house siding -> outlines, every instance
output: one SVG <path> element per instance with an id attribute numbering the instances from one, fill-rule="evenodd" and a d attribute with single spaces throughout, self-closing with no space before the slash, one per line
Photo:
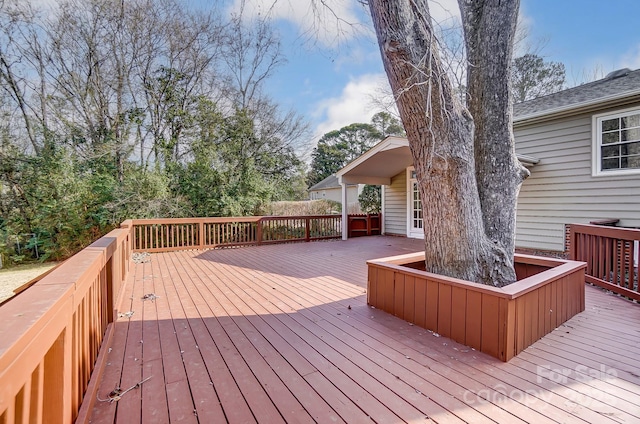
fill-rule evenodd
<path id="1" fill-rule="evenodd" d="M 407 231 L 407 197 L 406 172 L 402 172 L 391 178 L 391 184 L 385 187 L 385 211 L 383 211 L 383 216 L 386 234 L 402 235 L 406 235 Z"/>
<path id="2" fill-rule="evenodd" d="M 342 187 L 332 187 L 334 188 L 329 188 L 317 190 L 309 190 L 309 200 L 329 200 L 341 203 L 342 199 Z M 350 185 L 347 187 L 348 207 L 349 213 L 360 213 L 359 201 L 358 198 L 364 186 L 365 185 Z"/>
<path id="3" fill-rule="evenodd" d="M 531 169 L 531 176 L 523 183 L 518 199 L 516 234 L 516 246 L 529 249 L 564 250 L 564 225 L 572 223 L 587 223 L 594 220 L 614 218 L 620 219 L 620 226 L 640 227 L 640 175 L 592 176 L 592 113 L 577 116 L 525 126 L 516 124 L 514 128 L 517 153 L 537 157 L 541 161 Z"/>

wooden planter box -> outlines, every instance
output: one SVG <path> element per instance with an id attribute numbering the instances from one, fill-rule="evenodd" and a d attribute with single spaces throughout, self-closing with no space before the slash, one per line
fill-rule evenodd
<path id="1" fill-rule="evenodd" d="M 495 357 L 503 361 L 507 361 L 585 308 L 585 263 L 572 261 L 517 254 L 514 259 L 518 281 L 506 287 L 498 288 L 430 273 L 424 271 L 424 252 L 368 261 L 368 283 L 367 300 L 368 304 L 398 317 Z"/>

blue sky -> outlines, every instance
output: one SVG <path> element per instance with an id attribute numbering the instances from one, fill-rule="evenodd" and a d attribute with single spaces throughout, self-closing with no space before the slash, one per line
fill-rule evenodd
<path id="1" fill-rule="evenodd" d="M 354 122 L 368 122 L 376 110 L 369 100 L 381 84 L 385 84 L 385 77 L 377 45 L 370 32 L 365 9 L 354 0 L 329 0 L 337 13 L 351 21 L 363 22 L 363 30 L 359 35 L 341 34 L 338 44 L 333 36 L 335 29 L 330 17 L 326 18 L 320 35 L 312 42 L 307 34 L 313 21 L 309 7 L 310 0 L 271 0 L 246 0 L 249 10 L 258 10 L 263 14 L 268 10 L 281 35 L 285 54 L 288 61 L 269 82 L 268 92 L 285 106 L 294 108 L 309 120 L 316 138 L 326 132 Z M 564 62 L 567 72 L 567 83 L 572 86 L 622 67 L 640 68 L 640 33 L 637 21 L 640 14 L 640 0 L 521 0 L 521 16 L 529 30 L 528 42 L 542 46 L 539 52 L 547 60 Z M 456 0 L 438 0 L 431 12 L 441 21 L 450 22 L 459 14 Z"/>
<path id="2" fill-rule="evenodd" d="M 542 52 L 547 59 L 564 62 L 567 70 L 567 81 L 572 85 L 580 84 L 584 72 L 591 73 L 595 70 L 605 74 L 613 70 L 625 67 L 636 69 L 640 67 L 640 33 L 637 20 L 640 15 L 640 1 L 634 0 L 522 0 L 521 12 L 526 17 L 533 36 L 539 38 L 544 37 L 549 40 Z"/>

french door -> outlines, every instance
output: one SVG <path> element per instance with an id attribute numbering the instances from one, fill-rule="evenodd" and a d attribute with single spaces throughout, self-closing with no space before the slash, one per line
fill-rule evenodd
<path id="1" fill-rule="evenodd" d="M 408 214 L 408 236 L 414 238 L 424 238 L 424 225 L 421 199 L 415 171 L 413 167 L 408 168 L 408 191 L 407 195 L 408 199 L 408 206 L 407 210 Z"/>

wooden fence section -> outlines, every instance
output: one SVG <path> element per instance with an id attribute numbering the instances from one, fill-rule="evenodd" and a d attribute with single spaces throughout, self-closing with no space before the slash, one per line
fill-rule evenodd
<path id="1" fill-rule="evenodd" d="M 302 241 L 310 241 L 334 238 L 340 238 L 342 234 L 342 215 L 317 215 L 315 216 L 272 216 L 213 218 L 146 219 L 131 220 L 133 228 L 133 251 L 158 252 L 191 249 L 207 249 L 221 247 Z"/>
<path id="2" fill-rule="evenodd" d="M 640 241 L 640 230 L 594 225 L 571 224 L 570 259 L 587 262 L 586 281 L 630 298 L 640 302 L 640 295 L 638 271 L 638 241 Z"/>
<path id="3" fill-rule="evenodd" d="M 583 263 L 523 255 L 516 255 L 515 262 L 519 281 L 502 288 L 497 288 L 429 273 L 419 269 L 424 262 L 424 252 L 368 261 L 368 280 L 367 303 L 414 324 L 493 356 L 507 362 L 527 347 L 585 308 Z"/>
<path id="4" fill-rule="evenodd" d="M 114 230 L 77 254 L 27 290 L 4 304 L 0 311 L 0 423 L 69 423 L 76 419 L 83 399 L 95 400 L 95 394 L 88 390 L 91 373 L 95 368 L 103 338 L 108 338 L 115 313 L 114 306 L 128 272 L 131 253 L 129 222 L 124 222 L 123 228 Z"/>
<path id="5" fill-rule="evenodd" d="M 350 238 L 362 236 L 381 235 L 381 231 L 382 215 L 378 213 L 379 214 L 360 214 L 348 215 L 348 237 Z"/>

